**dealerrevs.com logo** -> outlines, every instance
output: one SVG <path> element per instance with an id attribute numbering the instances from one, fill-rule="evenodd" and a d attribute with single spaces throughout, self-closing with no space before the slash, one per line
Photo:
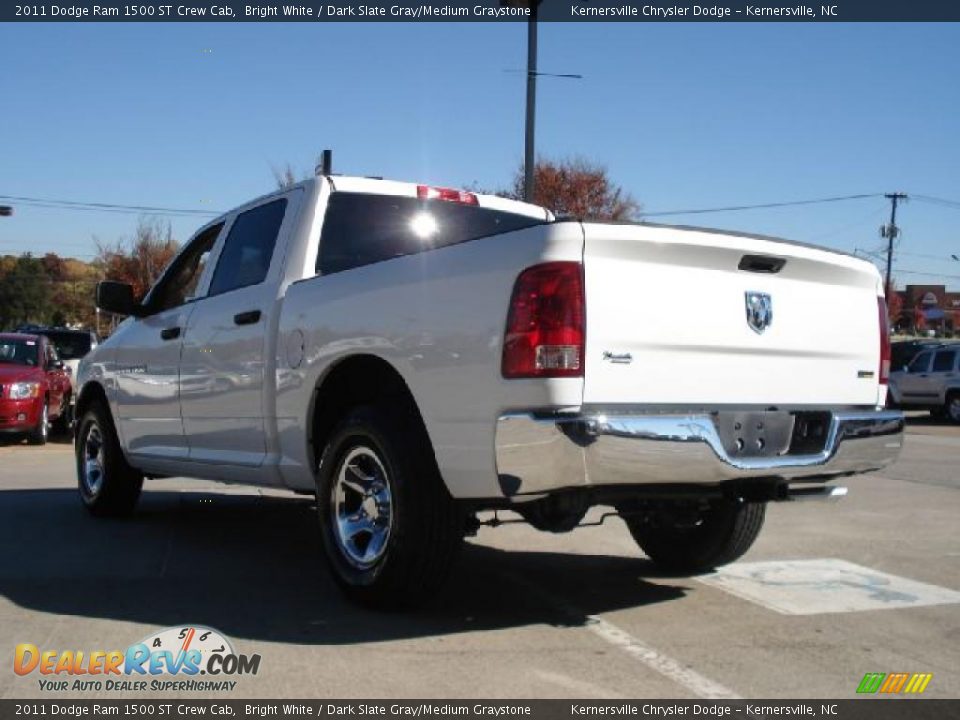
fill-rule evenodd
<path id="1" fill-rule="evenodd" d="M 236 653 L 230 641 L 221 633 L 209 627 L 194 625 L 170 627 L 154 633 L 122 650 L 66 650 L 42 649 L 31 643 L 17 644 L 14 656 L 14 672 L 20 676 L 37 675 L 40 690 L 53 692 L 76 691 L 101 691 L 136 692 L 148 690 L 159 691 L 232 691 L 238 683 L 233 677 L 258 674 L 261 658 L 259 654 L 248 655 Z"/>

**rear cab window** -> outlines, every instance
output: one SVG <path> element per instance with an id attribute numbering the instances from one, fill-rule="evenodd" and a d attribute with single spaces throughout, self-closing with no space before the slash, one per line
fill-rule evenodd
<path id="1" fill-rule="evenodd" d="M 320 246 L 315 269 L 318 274 L 327 275 L 395 258 L 458 244 L 480 238 L 543 224 L 545 220 L 514 213 L 453 202 L 419 199 L 414 197 L 338 191 L 330 196 L 321 232 Z"/>

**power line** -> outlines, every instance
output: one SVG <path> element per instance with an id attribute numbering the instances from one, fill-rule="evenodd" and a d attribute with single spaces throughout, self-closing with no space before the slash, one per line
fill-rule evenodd
<path id="1" fill-rule="evenodd" d="M 17 204 L 25 208 L 36 209 L 44 209 L 68 211 L 88 211 L 102 213 L 109 213 L 127 215 L 136 215 L 149 214 L 167 216 L 203 217 L 190 212 L 186 214 L 175 212 L 145 211 L 133 209 L 113 208 L 103 208 L 91 206 L 77 205 L 70 205 L 22 201 Z"/>
<path id="2" fill-rule="evenodd" d="M 956 201 L 927 195 L 911 195 L 911 198 L 925 202 L 951 208 L 960 209 L 960 201 Z"/>
<path id="3" fill-rule="evenodd" d="M 828 203 L 860 199 L 884 197 L 884 193 L 872 193 L 868 194 L 860 194 L 803 200 L 747 205 L 707 208 L 650 212 L 640 212 L 641 217 L 653 217 L 673 215 L 687 215 L 760 209 L 765 209 Z"/>
<path id="4" fill-rule="evenodd" d="M 871 212 L 855 221 L 822 233 L 807 238 L 809 242 L 818 242 L 824 239 L 829 238 L 861 226 L 866 222 L 877 218 L 881 213 L 885 212 L 885 208 L 877 208 L 870 211 Z"/>
<path id="5" fill-rule="evenodd" d="M 913 270 L 908 270 L 898 269 L 894 274 L 905 274 L 935 277 L 949 279 L 960 279 L 960 275 L 954 275 L 939 273 L 925 272 Z"/>
<path id="6" fill-rule="evenodd" d="M 91 202 L 9 195 L 0 195 L 0 200 L 16 201 L 29 207 L 53 209 L 71 209 L 126 213 L 147 213 L 173 215 L 202 216 L 213 216 L 222 213 L 218 210 L 207 210 L 191 208 L 174 208 L 158 206 L 129 205 L 114 203 Z M 883 197 L 883 193 L 871 193 L 802 200 L 743 205 L 650 212 L 640 212 L 641 217 L 662 217 L 674 215 L 687 215 L 799 206 Z M 914 199 L 943 206 L 960 209 L 960 202 L 928 195 L 910 195 Z"/>
<path id="7" fill-rule="evenodd" d="M 112 203 L 90 202 L 20 196 L 0 195 L 0 200 L 6 200 L 13 201 L 30 206 L 52 208 L 75 209 L 133 213 L 146 213 L 176 215 L 196 215 L 209 216 L 218 215 L 222 211 L 151 206 L 127 205 Z"/>
<path id="8" fill-rule="evenodd" d="M 960 260 L 960 256 L 956 254 L 944 255 L 936 255 L 895 250 L 895 255 L 901 255 L 920 258 L 936 260 L 953 260 L 955 261 Z"/>

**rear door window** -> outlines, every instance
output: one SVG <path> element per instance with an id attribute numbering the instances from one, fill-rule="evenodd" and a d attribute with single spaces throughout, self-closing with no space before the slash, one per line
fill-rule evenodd
<path id="1" fill-rule="evenodd" d="M 211 281 L 208 296 L 218 295 L 240 288 L 262 283 L 266 278 L 287 204 L 287 199 L 280 199 L 256 207 L 238 215 L 227 236 Z"/>
<path id="2" fill-rule="evenodd" d="M 933 363 L 933 372 L 952 372 L 955 365 L 957 353 L 955 350 L 945 350 L 943 351 L 938 351 L 935 355 Z"/>
<path id="3" fill-rule="evenodd" d="M 411 197 L 342 192 L 336 192 L 331 195 L 324 220 L 315 272 L 326 275 L 394 258 L 457 244 L 482 237 L 542 224 L 543 220 L 522 215 L 470 205 L 436 200 L 426 201 Z"/>

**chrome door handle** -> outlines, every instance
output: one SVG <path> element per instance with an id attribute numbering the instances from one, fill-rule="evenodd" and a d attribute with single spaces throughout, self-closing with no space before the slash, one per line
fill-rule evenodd
<path id="1" fill-rule="evenodd" d="M 239 313 L 234 316 L 234 321 L 236 325 L 244 325 L 255 324 L 260 320 L 261 314 L 261 310 L 252 310 L 240 313 Z"/>

